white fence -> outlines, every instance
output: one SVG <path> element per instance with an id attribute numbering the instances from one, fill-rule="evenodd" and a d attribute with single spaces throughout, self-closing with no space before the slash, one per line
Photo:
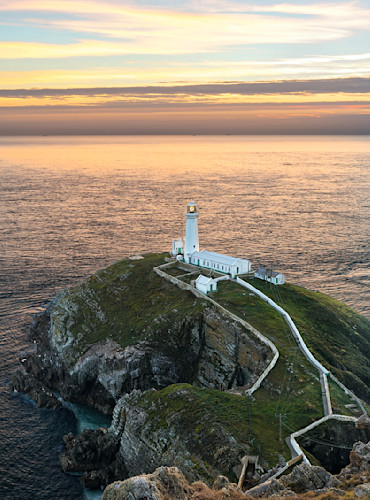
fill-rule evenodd
<path id="1" fill-rule="evenodd" d="M 279 352 L 274 344 L 257 330 L 248 323 L 229 311 L 209 297 L 203 294 L 190 285 L 187 284 L 177 278 L 169 275 L 161 269 L 171 266 L 169 263 L 153 268 L 157 274 L 184 290 L 189 290 L 196 296 L 210 302 L 223 313 L 229 317 L 234 321 L 238 322 L 272 350 L 273 357 L 269 364 L 253 385 L 245 393 L 249 396 L 258 389 L 263 381 L 276 364 L 279 357 Z M 225 275 L 224 279 L 229 279 L 229 277 Z"/>
<path id="2" fill-rule="evenodd" d="M 325 415 L 331 415 L 332 411 L 329 387 L 328 388 L 327 376 L 330 372 L 318 361 L 317 361 L 307 347 L 303 339 L 294 323 L 288 313 L 262 292 L 238 277 L 236 278 L 237 283 L 246 288 L 252 292 L 270 305 L 283 316 L 289 327 L 301 350 L 310 363 L 318 369 L 320 373 L 320 380 L 322 389 L 324 412 Z"/>

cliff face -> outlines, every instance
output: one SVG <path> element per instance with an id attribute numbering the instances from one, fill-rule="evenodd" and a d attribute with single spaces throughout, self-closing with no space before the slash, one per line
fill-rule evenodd
<path id="1" fill-rule="evenodd" d="M 170 466 L 178 463 L 186 477 L 193 481 L 200 479 L 213 479 L 222 473 L 237 478 L 232 469 L 240 465 L 240 458 L 250 452 L 250 447 L 247 443 L 250 436 L 246 433 L 241 439 L 235 428 L 222 419 L 222 409 L 214 410 L 214 405 L 221 403 L 212 391 L 197 389 L 189 385 L 182 384 L 171 386 L 161 391 L 150 390 L 144 395 L 137 391 L 122 397 L 118 402 L 114 412 L 111 430 L 120 440 L 119 454 L 124 461 L 129 477 L 139 474 L 152 472 L 157 466 Z M 241 398 L 231 394 L 230 398 Z"/>
<path id="2" fill-rule="evenodd" d="M 84 472 L 83 480 L 87 486 L 94 487 L 137 474 L 150 473 L 159 465 L 167 466 L 178 465 L 189 480 L 203 479 L 208 481 L 222 473 L 235 481 L 240 471 L 240 458 L 248 454 L 259 455 L 259 463 L 265 469 L 284 459 L 281 454 L 288 454 L 278 439 L 277 408 L 287 413 L 287 427 L 305 426 L 321 414 L 321 398 L 320 387 L 311 368 L 295 349 L 291 358 L 291 339 L 287 338 L 281 319 L 268 305 L 251 297 L 231 282 L 224 282 L 215 296 L 218 302 L 253 324 L 267 337 L 279 342 L 280 360 L 257 392 L 247 399 L 224 391 L 243 386 L 243 390 L 252 385 L 270 362 L 272 353 L 238 322 L 233 321 L 207 301 L 197 298 L 156 275 L 152 267 L 164 263 L 164 255 L 156 254 L 134 262 L 128 259 L 118 262 L 75 286 L 60 293 L 43 314 L 36 318 L 29 333 L 36 349 L 22 360 L 23 368 L 13 376 L 13 385 L 18 391 L 28 392 L 39 405 L 57 407 L 61 402 L 49 391 L 54 388 L 66 400 L 88 404 L 107 414 L 114 414 L 110 431 L 86 432 L 77 437 L 69 436 L 65 439 L 66 451 L 62 458 L 63 469 L 68 472 Z M 255 469 L 247 472 L 248 481 L 252 484 L 258 479 Z M 343 406 L 345 402 L 338 397 L 337 405 Z"/>
<path id="3" fill-rule="evenodd" d="M 242 397 L 212 389 L 197 388 L 188 384 L 175 384 L 159 390 L 152 389 L 143 393 L 137 390 L 123 396 L 118 400 L 113 413 L 112 424 L 109 430 L 87 431 L 76 437 L 66 436 L 65 442 L 67 450 L 62 457 L 62 467 L 67 472 L 85 471 L 84 480 L 88 486 L 92 478 L 100 477 L 103 484 L 119 479 L 153 471 L 156 467 L 178 465 L 188 480 L 195 481 L 201 479 L 209 482 L 215 479 L 218 475 L 223 474 L 236 481 L 241 470 L 240 458 L 251 453 L 252 448 L 251 441 L 252 436 L 248 425 L 247 408 Z M 260 471 L 268 466 L 267 462 L 260 456 Z"/>
<path id="4" fill-rule="evenodd" d="M 133 264 L 128 260 L 116 264 L 72 288 L 62 291 L 44 313 L 31 326 L 31 336 L 37 347 L 37 351 L 29 355 L 23 364 L 28 376 L 15 379 L 15 385 L 20 391 L 33 383 L 29 381 L 35 379 L 56 390 L 66 399 L 86 403 L 106 413 L 111 413 L 117 400 L 123 395 L 137 389 L 162 388 L 178 382 L 188 382 L 203 387 L 226 389 L 234 388 L 238 385 L 252 384 L 268 363 L 269 351 L 237 323 L 231 321 L 206 303 L 164 281 L 153 273 L 151 266 L 164 258 L 158 255 Z"/>

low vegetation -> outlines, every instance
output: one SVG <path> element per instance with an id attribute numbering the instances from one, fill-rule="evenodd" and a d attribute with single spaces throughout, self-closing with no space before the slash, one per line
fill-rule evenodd
<path id="1" fill-rule="evenodd" d="M 279 455 L 291 458 L 283 439 L 292 432 L 323 416 L 322 398 L 318 372 L 303 356 L 282 317 L 263 301 L 232 281 L 222 281 L 211 296 L 220 304 L 252 325 L 276 345 L 280 353 L 278 362 L 258 391 L 249 398 L 212 389 L 203 389 L 179 383 L 156 392 L 149 391 L 142 401 L 158 426 L 167 426 L 173 414 L 180 418 L 185 431 L 195 436 L 208 435 L 214 425 L 223 425 L 238 442 L 248 444 L 252 453 L 260 455 L 272 466 L 277 463 Z M 67 292 L 70 302 L 75 304 L 68 329 L 75 338 L 76 348 L 81 355 L 91 345 L 109 338 L 123 347 L 145 340 L 155 344 L 174 344 L 176 332 L 174 326 L 190 317 L 201 317 L 206 302 L 195 298 L 190 292 L 182 290 L 156 275 L 152 267 L 165 263 L 165 254 L 150 254 L 139 260 L 124 259 L 101 271 Z M 325 295 L 288 284 L 279 287 L 251 278 L 251 283 L 288 311 L 314 355 L 344 383 L 361 397 L 370 401 L 369 384 L 370 322 L 345 305 Z M 352 401 L 330 382 L 334 411 L 351 414 L 347 406 Z M 168 272 L 174 277 L 186 272 L 173 266 Z M 181 279 L 188 281 L 196 278 L 196 274 Z"/>
<path id="2" fill-rule="evenodd" d="M 201 314 L 203 307 L 202 301 L 196 299 L 190 292 L 184 291 L 166 281 L 155 274 L 152 267 L 164 264 L 166 254 L 147 254 L 144 259 L 134 261 L 127 259 L 118 262 L 98 272 L 80 284 L 69 289 L 67 299 L 73 306 L 70 315 L 70 322 L 69 329 L 76 341 L 76 348 L 80 355 L 91 345 L 99 342 L 108 338 L 113 340 L 123 347 L 137 343 L 144 340 L 172 344 L 174 332 L 173 325 L 181 322 L 184 318 Z"/>
<path id="3" fill-rule="evenodd" d="M 324 294 L 290 284 L 275 286 L 257 279 L 251 279 L 250 283 L 271 298 L 288 312 L 295 323 L 311 352 L 343 383 L 351 389 L 360 397 L 370 404 L 370 321 L 339 301 Z"/>

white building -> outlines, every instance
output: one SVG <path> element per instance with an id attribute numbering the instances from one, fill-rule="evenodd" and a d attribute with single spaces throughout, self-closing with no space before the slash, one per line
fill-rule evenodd
<path id="1" fill-rule="evenodd" d="M 247 260 L 207 251 L 205 250 L 199 251 L 198 220 L 198 211 L 195 203 L 192 201 L 187 205 L 186 222 L 186 230 L 185 241 L 182 239 L 173 239 L 171 254 L 178 259 L 182 257 L 186 263 L 214 270 L 220 273 L 229 274 L 234 278 L 236 275 L 250 272 L 251 268 L 251 263 Z"/>
<path id="2" fill-rule="evenodd" d="M 186 222 L 185 247 L 184 252 L 184 259 L 186 263 L 190 263 L 190 257 L 193 252 L 199 251 L 198 221 L 198 213 L 196 204 L 192 201 L 187 205 Z"/>
<path id="3" fill-rule="evenodd" d="M 272 269 L 268 269 L 260 267 L 256 272 L 255 271 L 254 277 L 272 283 L 276 285 L 281 285 L 285 283 L 285 278 L 283 274 L 276 272 L 275 273 Z"/>
<path id="4" fill-rule="evenodd" d="M 178 255 L 184 254 L 184 239 L 182 238 L 180 239 L 174 239 L 172 243 L 172 249 L 171 253 L 174 257 Z"/>
<path id="5" fill-rule="evenodd" d="M 217 281 L 214 279 L 203 275 L 199 275 L 195 282 L 196 288 L 198 290 L 206 295 L 211 291 L 216 291 L 217 289 Z"/>
<path id="6" fill-rule="evenodd" d="M 190 263 L 205 268 L 214 270 L 220 273 L 229 274 L 233 277 L 239 274 L 248 273 L 251 269 L 251 263 L 247 260 L 233 257 L 213 252 L 203 250 L 200 252 L 193 252 L 191 255 Z"/>

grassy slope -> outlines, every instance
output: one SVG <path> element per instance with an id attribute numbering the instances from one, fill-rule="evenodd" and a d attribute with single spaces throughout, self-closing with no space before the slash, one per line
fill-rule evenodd
<path id="1" fill-rule="evenodd" d="M 154 424 L 154 428 L 159 427 L 168 428 L 169 422 L 173 422 L 175 416 L 177 426 L 182 429 L 184 439 L 192 441 L 203 441 L 208 434 L 212 443 L 213 430 L 217 426 L 221 426 L 240 443 L 250 445 L 252 454 L 257 454 L 273 466 L 278 460 L 279 453 L 284 450 L 284 444 L 278 442 L 278 428 L 274 418 L 270 418 L 270 412 L 263 410 L 262 414 L 254 403 L 250 407 L 246 398 L 241 396 L 212 389 L 205 389 L 185 384 L 174 384 L 160 391 L 153 392 L 149 391 L 144 396 L 140 404 L 149 415 Z M 217 448 L 217 442 L 213 446 Z M 201 448 L 198 454 L 202 454 Z"/>
<path id="2" fill-rule="evenodd" d="M 291 284 L 287 284 L 278 287 L 254 278 L 250 282 L 257 288 L 270 297 L 289 313 L 303 337 L 307 345 L 316 357 L 321 362 L 341 381 L 354 391 L 358 395 L 370 403 L 370 321 L 339 301 L 319 292 L 315 292 Z"/>
<path id="3" fill-rule="evenodd" d="M 189 396 L 186 400 L 175 400 L 173 393 L 177 386 L 172 386 L 156 393 L 168 407 L 167 412 L 183 413 L 190 427 L 189 432 L 202 432 L 206 430 L 199 426 L 207 415 L 206 422 L 221 421 L 240 442 L 251 443 L 252 451 L 261 455 L 272 465 L 276 463 L 280 452 L 289 458 L 289 452 L 280 438 L 278 413 L 282 414 L 282 437 L 322 416 L 321 392 L 316 372 L 299 351 L 284 321 L 270 306 L 234 283 L 226 281 L 219 283 L 219 290 L 212 296 L 220 303 L 247 321 L 276 344 L 280 352 L 279 361 L 268 377 L 266 383 L 250 399 L 210 389 L 203 389 L 187 386 L 186 390 Z M 152 254 L 139 261 L 123 260 L 99 272 L 70 291 L 71 298 L 79 305 L 71 328 L 82 352 L 90 345 L 110 337 L 124 347 L 142 340 L 171 344 L 173 340 L 173 325 L 187 317 L 201 314 L 204 304 L 189 292 L 185 292 L 157 276 L 151 268 L 164 262 L 165 254 Z M 367 361 L 362 353 L 368 348 L 369 322 L 341 303 L 324 295 L 291 285 L 285 285 L 279 289 L 282 306 L 286 308 L 301 331 L 309 346 L 322 362 L 328 365 L 340 360 L 342 368 L 347 360 L 353 373 L 340 378 L 346 382 L 366 374 L 365 368 Z M 269 284 L 253 279 L 253 284 L 279 303 Z M 347 401 L 337 394 L 338 404 L 341 408 Z M 157 422 L 167 425 L 164 415 Z M 173 270 L 170 274 L 180 274 Z M 358 386 L 363 387 L 361 380 Z"/>
<path id="4" fill-rule="evenodd" d="M 174 344 L 174 325 L 180 323 L 184 318 L 191 317 L 196 318 L 203 311 L 203 303 L 195 298 L 190 292 L 183 291 L 156 275 L 152 267 L 165 263 L 164 258 L 167 254 L 147 254 L 143 260 L 132 261 L 127 259 L 118 262 L 98 272 L 75 287 L 69 289 L 69 301 L 77 305 L 73 314 L 73 322 L 69 328 L 76 340 L 76 350 L 81 354 L 91 345 L 109 337 L 123 347 L 130 345 L 143 340 L 147 340 L 154 344 L 158 342 L 167 343 L 169 347 Z"/>
<path id="5" fill-rule="evenodd" d="M 277 312 L 263 301 L 235 283 L 227 281 L 219 282 L 219 290 L 213 294 L 213 298 L 252 325 L 274 343 L 278 349 L 280 354 L 279 360 L 259 390 L 253 394 L 251 406 L 253 419 L 253 429 L 259 439 L 263 439 L 265 448 L 271 451 L 277 449 L 277 437 L 279 433 L 279 425 L 278 414 L 282 413 L 282 438 L 291 433 L 290 429 L 296 430 L 323 416 L 321 391 L 317 373 L 298 350 L 291 334 L 285 323 Z"/>

